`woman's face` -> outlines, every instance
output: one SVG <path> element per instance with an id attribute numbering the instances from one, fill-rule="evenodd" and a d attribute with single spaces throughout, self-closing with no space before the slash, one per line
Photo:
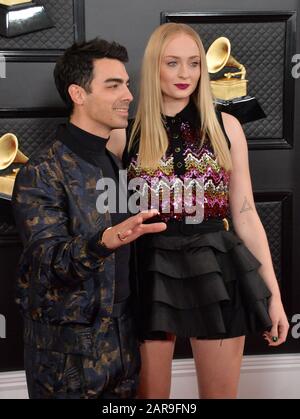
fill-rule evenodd
<path id="1" fill-rule="evenodd" d="M 168 42 L 163 53 L 161 64 L 160 77 L 161 88 L 164 102 L 178 101 L 188 102 L 190 96 L 196 88 L 200 77 L 200 53 L 196 42 L 189 36 L 185 34 L 178 34 Z"/>

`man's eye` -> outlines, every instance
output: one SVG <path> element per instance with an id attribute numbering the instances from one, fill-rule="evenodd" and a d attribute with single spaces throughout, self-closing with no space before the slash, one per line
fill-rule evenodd
<path id="1" fill-rule="evenodd" d="M 116 88 L 120 85 L 116 84 L 114 84 L 107 87 L 111 88 Z"/>

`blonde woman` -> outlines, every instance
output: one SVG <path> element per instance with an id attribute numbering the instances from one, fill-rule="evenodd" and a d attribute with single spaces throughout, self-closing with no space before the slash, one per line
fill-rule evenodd
<path id="1" fill-rule="evenodd" d="M 140 324 L 142 365 L 139 393 L 139 398 L 168 398 L 170 394 L 172 356 L 177 335 L 190 338 L 198 379 L 199 395 L 203 398 L 236 398 L 245 336 L 254 332 L 262 332 L 270 346 L 278 346 L 285 341 L 289 326 L 282 304 L 265 232 L 255 208 L 248 165 L 247 143 L 241 125 L 232 115 L 215 112 L 211 93 L 204 49 L 198 34 L 190 27 L 183 24 L 167 23 L 157 28 L 151 36 L 144 54 L 139 100 L 136 117 L 129 129 L 129 144 L 124 154 L 130 180 L 138 178 L 144 180 L 144 192 L 159 199 L 160 218 L 167 223 L 167 231 L 141 238 L 137 244 L 137 275 L 136 292 Z M 191 217 L 190 208 L 184 205 L 188 196 L 194 208 L 204 208 L 203 222 L 187 223 L 187 217 Z M 124 133 L 116 131 L 109 142 L 115 153 L 122 153 L 120 144 L 124 143 Z M 161 185 L 167 185 L 171 202 L 158 190 Z M 181 195 L 174 190 L 178 182 L 185 186 Z M 202 202 L 196 190 L 197 185 L 203 185 Z M 196 182 L 189 195 L 184 193 L 192 181 Z M 230 227 L 227 218 L 230 210 L 234 230 Z"/>

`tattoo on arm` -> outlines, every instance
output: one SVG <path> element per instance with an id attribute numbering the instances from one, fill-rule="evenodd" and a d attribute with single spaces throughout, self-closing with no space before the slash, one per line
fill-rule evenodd
<path id="1" fill-rule="evenodd" d="M 240 212 L 241 213 L 248 211 L 253 210 L 253 209 L 250 204 L 246 196 L 244 197 L 244 201 L 241 209 Z"/>

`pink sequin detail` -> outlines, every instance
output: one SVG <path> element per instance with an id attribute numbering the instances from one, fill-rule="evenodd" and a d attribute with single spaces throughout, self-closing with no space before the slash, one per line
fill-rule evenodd
<path id="1" fill-rule="evenodd" d="M 165 156 L 161 159 L 160 166 L 154 171 L 144 170 L 137 166 L 137 156 L 132 159 L 128 169 L 128 179 L 131 180 L 137 177 L 141 178 L 148 183 L 148 194 L 154 193 L 153 180 L 157 182 L 166 180 L 171 186 L 179 178 L 182 182 L 193 179 L 202 181 L 204 188 L 204 219 L 217 218 L 223 218 L 228 216 L 229 206 L 229 189 L 230 173 L 219 166 L 216 159 L 212 148 L 210 142 L 206 140 L 201 148 L 199 137 L 196 131 L 191 126 L 189 122 L 182 122 L 180 128 L 180 133 L 182 142 L 183 154 L 186 170 L 184 175 L 178 176 L 174 173 L 173 158 L 170 144 Z M 171 190 L 171 199 L 169 203 L 160 195 L 158 210 L 159 209 L 161 213 L 161 220 L 166 221 L 171 219 L 175 219 L 179 220 L 188 215 L 184 209 L 184 205 L 180 206 L 180 202 L 174 201 L 174 195 Z M 191 200 L 192 204 L 196 205 L 196 195 L 194 194 Z M 166 213 L 162 210 L 169 204 L 171 209 Z M 175 212 L 178 208 L 182 209 L 180 213 Z"/>

